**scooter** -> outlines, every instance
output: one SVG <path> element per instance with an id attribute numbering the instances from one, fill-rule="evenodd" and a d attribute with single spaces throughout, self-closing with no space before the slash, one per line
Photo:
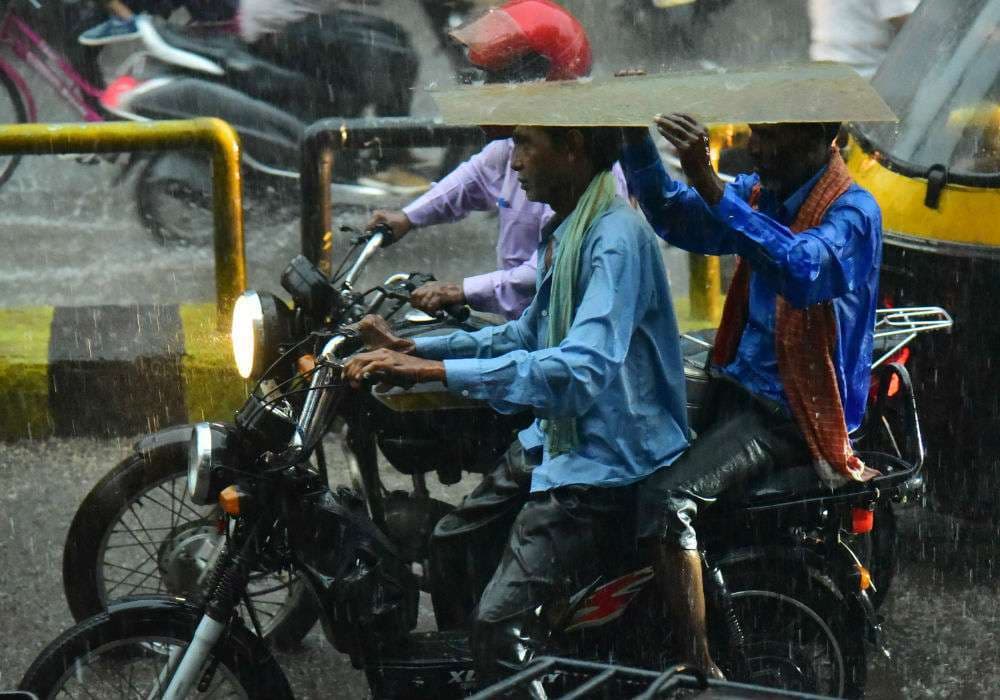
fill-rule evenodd
<path id="1" fill-rule="evenodd" d="M 419 61 L 405 30 L 396 23 L 356 11 L 340 10 L 331 14 L 310 16 L 288 27 L 284 33 L 266 37 L 248 47 L 232 32 L 175 27 L 145 15 L 136 19 L 143 50 L 127 60 L 122 75 L 108 85 L 101 98 L 102 109 L 119 118 L 136 121 L 214 116 L 231 123 L 240 135 L 247 176 L 246 189 L 249 218 L 259 213 L 289 217 L 293 214 L 299 163 L 298 141 L 308 124 L 323 116 L 357 117 L 368 108 L 383 116 L 408 114 Z M 211 179 L 208 164 L 191 153 L 169 153 L 147 160 L 136 183 L 140 214 L 159 241 L 206 245 L 210 240 Z M 339 158 L 334 177 L 345 192 L 369 199 L 404 193 L 397 189 L 356 186 L 357 177 L 383 162 L 385 154 L 376 162 Z"/>
<path id="2" fill-rule="evenodd" d="M 359 239 L 363 247 L 337 289 L 304 259 L 297 258 L 282 277 L 297 310 L 274 297 L 248 291 L 234 309 L 237 364 L 245 375 L 263 378 L 232 424 L 197 424 L 154 436 L 147 448 L 166 447 L 188 454 L 187 491 L 194 506 L 219 506 L 221 539 L 188 601 L 148 596 L 114 603 L 54 641 L 27 672 L 21 686 L 47 697 L 58 690 L 88 689 L 111 663 L 145 688 L 175 699 L 197 685 L 201 691 L 228 688 L 249 697 L 291 697 L 286 678 L 261 640 L 265 629 L 247 587 L 264 573 L 287 570 L 314 593 L 323 630 L 335 647 L 366 672 L 374 697 L 457 698 L 479 683 L 463 632 L 414 633 L 418 592 L 429 587 L 413 554 L 425 552 L 431 527 L 449 508 L 428 498 L 414 476 L 415 494 L 384 494 L 372 470 L 352 467 L 353 488 L 328 488 L 321 439 L 345 404 L 373 411 L 372 400 L 401 416 L 429 406 L 435 411 L 490 411 L 431 383 L 396 392 L 354 391 L 339 380 L 344 361 L 362 346 L 358 334 L 343 324 L 369 312 L 395 316 L 415 281 L 412 274 L 395 275 L 363 295 L 349 284 L 382 244 L 383 232 Z M 875 388 L 863 428 L 855 436 L 858 452 L 881 476 L 831 492 L 819 484 L 811 465 L 791 466 L 757 481 L 705 512 L 703 557 L 713 653 L 729 678 L 801 691 L 853 697 L 864 691 L 867 648 L 879 644 L 878 618 L 869 594 L 877 586 L 866 544 L 881 502 L 908 499 L 918 487 L 924 446 L 906 368 L 888 361 L 892 347 L 873 372 Z M 613 659 L 650 669 L 669 666 L 670 632 L 651 581 L 652 570 L 626 538 L 610 551 L 594 553 L 602 574 L 579 582 L 576 595 L 541 606 L 535 613 L 537 652 L 600 661 Z M 447 460 L 422 461 L 419 456 L 466 444 L 444 421 L 434 420 L 434 429 L 403 437 L 399 446 L 421 475 Z M 466 432 L 474 426 L 481 452 L 462 455 L 462 465 L 490 465 L 511 437 L 489 431 L 491 424 L 465 420 Z M 939 310 L 895 311 L 886 325 L 903 333 L 894 345 L 901 347 L 920 329 L 921 317 L 943 323 Z M 439 333 L 455 322 L 412 315 L 404 326 L 408 334 Z M 698 385 L 689 390 L 690 410 L 699 411 Z M 394 528 L 390 510 L 411 515 Z M 694 366 L 688 385 L 705 378 Z M 572 680 L 559 676 L 549 681 L 557 686 Z"/>

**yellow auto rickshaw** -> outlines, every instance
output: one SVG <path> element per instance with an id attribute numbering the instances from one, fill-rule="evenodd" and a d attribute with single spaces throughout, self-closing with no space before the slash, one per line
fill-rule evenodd
<path id="1" fill-rule="evenodd" d="M 899 124 L 851 124 L 852 147 L 847 158 L 856 181 L 874 194 L 882 209 L 885 235 L 880 305 L 934 305 L 946 308 L 955 320 L 951 335 L 930 334 L 916 347 L 912 359 L 928 450 L 927 475 L 932 497 L 941 509 L 970 517 L 1000 519 L 997 494 L 1000 487 L 1000 28 L 1000 0 L 924 0 L 894 43 L 872 84 L 900 118 Z"/>

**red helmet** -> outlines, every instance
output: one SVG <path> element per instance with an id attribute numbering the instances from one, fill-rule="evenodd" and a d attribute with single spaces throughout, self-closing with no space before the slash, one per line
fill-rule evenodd
<path id="1" fill-rule="evenodd" d="M 585 30 L 576 18 L 564 8 L 551 0 L 511 0 L 491 9 L 484 15 L 452 32 L 452 36 L 467 47 L 470 62 L 488 72 L 500 72 L 519 59 L 531 54 L 539 55 L 548 60 L 548 70 L 544 77 L 549 80 L 573 79 L 589 74 L 592 60 L 590 43 Z"/>

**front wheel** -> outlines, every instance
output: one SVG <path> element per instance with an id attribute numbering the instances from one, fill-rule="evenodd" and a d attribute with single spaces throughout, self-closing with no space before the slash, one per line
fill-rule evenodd
<path id="1" fill-rule="evenodd" d="M 178 448 L 134 454 L 122 461 L 90 491 L 74 517 L 64 546 L 63 583 L 70 610 L 78 622 L 101 611 L 110 601 L 134 595 L 167 594 L 187 598 L 196 592 L 221 537 L 216 529 L 219 513 L 216 506 L 195 506 L 186 496 L 186 467 L 184 451 Z M 248 591 L 266 636 L 279 647 L 293 646 L 307 634 L 318 618 L 318 602 L 305 582 L 284 572 L 259 571 L 251 575 Z"/>
<path id="2" fill-rule="evenodd" d="M 159 697 L 170 674 L 168 664 L 176 663 L 193 636 L 200 617 L 195 609 L 169 601 L 152 599 L 148 601 L 137 600 L 83 621 L 54 640 L 33 663 L 21 681 L 20 689 L 34 693 L 42 700 L 83 697 L 107 700 Z M 199 697 L 280 700 L 293 698 L 286 676 L 264 645 L 241 625 L 234 625 L 213 650 L 213 658 L 218 664 L 207 688 Z"/>

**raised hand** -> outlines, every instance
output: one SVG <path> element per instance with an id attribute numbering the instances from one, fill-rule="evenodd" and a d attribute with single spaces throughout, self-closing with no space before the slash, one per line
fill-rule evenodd
<path id="1" fill-rule="evenodd" d="M 709 136 L 706 127 L 689 115 L 677 113 L 666 115 L 656 115 L 654 122 L 659 132 L 677 151 L 684 172 L 690 183 L 708 204 L 713 205 L 721 200 L 724 190 L 724 183 L 719 179 L 711 165 L 709 150 Z"/>

